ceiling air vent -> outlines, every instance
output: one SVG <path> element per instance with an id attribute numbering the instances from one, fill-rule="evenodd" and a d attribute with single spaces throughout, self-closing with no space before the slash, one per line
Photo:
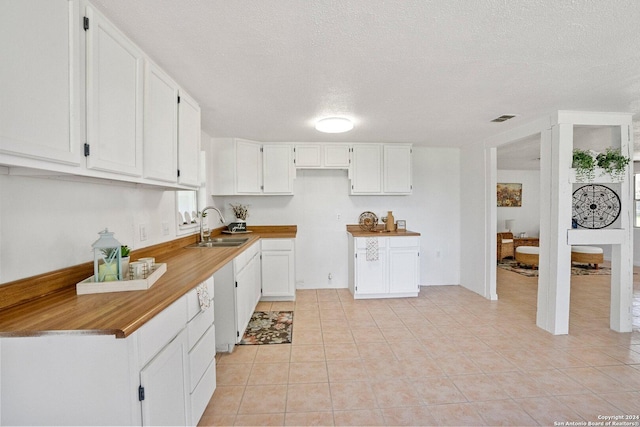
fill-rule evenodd
<path id="1" fill-rule="evenodd" d="M 504 115 L 502 115 L 492 120 L 490 121 L 498 123 L 506 121 L 515 117 L 516 117 L 516 115 L 506 114 Z"/>

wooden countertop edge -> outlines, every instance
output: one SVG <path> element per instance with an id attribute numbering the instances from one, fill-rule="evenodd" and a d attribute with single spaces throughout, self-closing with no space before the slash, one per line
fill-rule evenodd
<path id="1" fill-rule="evenodd" d="M 189 244 L 197 242 L 197 235 L 191 235 L 131 252 L 132 259 L 155 255 L 157 262 L 165 262 L 168 266 L 167 271 L 149 290 L 82 295 L 76 295 L 75 284 L 92 274 L 93 263 L 86 263 L 0 285 L 0 337 L 28 337 L 65 334 L 90 335 L 110 335 L 119 338 L 127 337 L 198 284 L 205 280 L 253 244 L 263 238 L 296 238 L 297 226 L 261 226 L 249 228 L 254 232 L 245 235 L 251 239 L 241 247 L 213 248 L 186 248 Z M 23 289 L 28 289 L 29 299 L 14 297 Z M 213 230 L 212 235 L 220 235 L 223 228 Z M 37 289 L 44 292 L 34 297 Z"/>
<path id="2" fill-rule="evenodd" d="M 379 225 L 375 230 L 369 231 L 362 230 L 359 225 L 347 225 L 346 228 L 348 233 L 349 233 L 354 237 L 399 237 L 420 236 L 420 233 L 408 230 L 397 230 L 390 232 L 384 231 L 384 225 Z"/>

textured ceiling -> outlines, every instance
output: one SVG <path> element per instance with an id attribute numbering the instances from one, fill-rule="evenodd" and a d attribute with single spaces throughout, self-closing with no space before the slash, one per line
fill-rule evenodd
<path id="1" fill-rule="evenodd" d="M 640 113 L 640 3 L 636 0 L 587 1 L 573 0 L 395 0 L 277 0 L 249 1 L 207 0 L 91 0 L 108 17 L 201 103 L 204 130 L 212 136 L 233 136 L 265 141 L 349 141 L 404 142 L 433 146 L 459 146 L 469 144 L 561 109 Z M 320 134 L 312 127 L 315 119 L 328 115 L 344 115 L 354 118 L 356 129 L 341 135 Z M 491 118 L 510 113 L 519 116 L 502 124 L 490 123 Z"/>

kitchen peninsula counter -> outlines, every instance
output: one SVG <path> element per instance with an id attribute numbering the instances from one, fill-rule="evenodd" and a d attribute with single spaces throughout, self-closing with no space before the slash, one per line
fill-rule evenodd
<path id="1" fill-rule="evenodd" d="M 167 263 L 167 272 L 148 290 L 82 295 L 76 295 L 76 284 L 93 274 L 93 262 L 83 264 L 0 285 L 0 337 L 16 337 L 48 335 L 53 334 L 111 335 L 124 339 L 199 284 L 208 278 L 258 240 L 272 238 L 296 238 L 297 225 L 281 226 L 261 226 L 247 227 L 251 233 L 241 234 L 250 240 L 240 247 L 196 248 L 185 248 L 199 239 L 196 234 L 131 252 L 131 260 L 151 256 L 156 258 L 156 263 Z M 212 231 L 212 237 L 225 237 L 231 234 L 221 234 L 221 228 Z"/>

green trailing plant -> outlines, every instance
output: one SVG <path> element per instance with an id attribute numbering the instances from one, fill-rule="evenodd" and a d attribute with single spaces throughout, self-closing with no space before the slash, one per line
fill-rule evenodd
<path id="1" fill-rule="evenodd" d="M 595 178 L 595 174 L 596 160 L 593 155 L 591 151 L 587 150 L 577 149 L 573 149 L 573 160 L 572 167 L 576 169 L 576 178 L 580 181 L 587 182 L 592 182 Z"/>
<path id="2" fill-rule="evenodd" d="M 622 154 L 620 149 L 607 148 L 605 152 L 601 153 L 596 156 L 597 165 L 601 168 L 615 180 L 622 181 L 626 170 L 626 167 L 629 163 L 631 159 L 623 155 Z"/>

